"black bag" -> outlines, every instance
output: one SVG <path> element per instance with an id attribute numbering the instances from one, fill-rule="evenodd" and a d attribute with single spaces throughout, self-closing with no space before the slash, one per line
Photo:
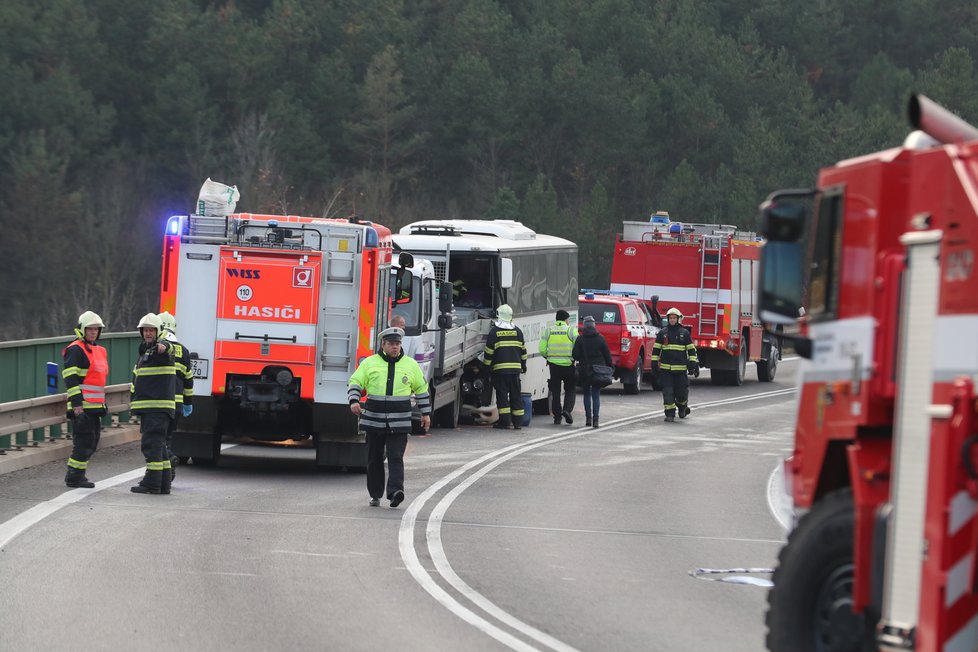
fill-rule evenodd
<path id="1" fill-rule="evenodd" d="M 609 386 L 613 381 L 614 368 L 601 364 L 591 364 L 590 385 L 601 388 Z"/>

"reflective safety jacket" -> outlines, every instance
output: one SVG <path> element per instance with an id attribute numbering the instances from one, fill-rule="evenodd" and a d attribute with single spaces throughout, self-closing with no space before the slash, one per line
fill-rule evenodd
<path id="1" fill-rule="evenodd" d="M 173 347 L 175 374 L 175 403 L 177 407 L 184 405 L 191 405 L 193 396 L 193 370 L 191 364 L 190 351 L 178 341 L 174 333 L 166 331 L 164 337 Z"/>
<path id="2" fill-rule="evenodd" d="M 557 320 L 553 325 L 546 328 L 542 335 L 539 346 L 539 350 L 542 356 L 551 364 L 559 366 L 571 366 L 573 362 L 572 354 L 574 340 L 578 337 L 576 327 L 570 326 L 565 322 Z"/>
<path id="3" fill-rule="evenodd" d="M 698 363 L 697 353 L 688 330 L 678 324 L 674 326 L 667 326 L 659 330 L 653 348 L 652 363 L 658 363 L 662 371 L 686 372 L 690 363 Z"/>
<path id="4" fill-rule="evenodd" d="M 75 407 L 81 406 L 86 412 L 100 415 L 105 413 L 105 388 L 109 371 L 106 349 L 99 344 L 89 344 L 82 340 L 75 340 L 63 350 L 64 367 L 62 373 L 67 391 L 69 413 Z"/>
<path id="5" fill-rule="evenodd" d="M 131 389 L 130 410 L 133 414 L 166 413 L 172 418 L 175 408 L 175 380 L 176 368 L 173 357 L 174 349 L 170 342 L 161 339 L 149 344 L 142 342 L 139 348 L 139 357 L 134 368 Z M 155 352 L 158 343 L 167 347 L 163 353 Z"/>
<path id="6" fill-rule="evenodd" d="M 527 354 L 523 332 L 511 322 L 494 321 L 488 335 L 484 352 L 484 364 L 490 366 L 493 374 L 519 374 L 526 369 Z"/>
<path id="7" fill-rule="evenodd" d="M 413 394 L 422 415 L 429 415 L 431 411 L 430 396 L 427 383 L 417 361 L 401 353 L 397 358 L 390 358 L 382 352 L 367 358 L 361 362 L 348 382 L 348 399 L 350 404 L 357 402 L 366 394 L 366 402 L 359 418 L 361 427 L 366 431 L 380 432 L 409 433 L 411 429 L 411 419 L 412 411 L 411 398 Z"/>

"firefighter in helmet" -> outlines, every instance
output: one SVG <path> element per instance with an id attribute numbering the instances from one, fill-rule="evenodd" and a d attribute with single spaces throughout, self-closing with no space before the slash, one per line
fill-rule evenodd
<path id="1" fill-rule="evenodd" d="M 90 488 L 96 486 L 85 476 L 88 464 L 97 447 L 100 437 L 101 424 L 100 419 L 106 414 L 105 389 L 109 371 L 106 349 L 97 343 L 104 325 L 99 315 L 90 310 L 79 315 L 75 331 L 77 338 L 62 351 L 64 365 L 62 374 L 67 391 L 68 407 L 67 417 L 73 421 L 72 432 L 73 448 L 67 463 L 66 486 Z"/>
<path id="2" fill-rule="evenodd" d="M 167 432 L 175 410 L 175 368 L 172 343 L 160 337 L 163 333 L 162 322 L 156 314 L 148 313 L 139 320 L 138 329 L 143 340 L 139 347 L 139 356 L 134 367 L 131 389 L 130 412 L 140 417 L 141 447 L 146 463 L 146 471 L 143 479 L 130 490 L 135 493 L 152 494 L 170 494 L 171 476 L 171 464 L 165 453 Z"/>
<path id="3" fill-rule="evenodd" d="M 175 377 L 175 407 L 174 416 L 169 425 L 166 438 L 166 457 L 171 465 L 170 473 L 172 481 L 175 477 L 175 469 L 178 463 L 178 458 L 172 454 L 171 446 L 176 423 L 180 417 L 189 417 L 193 410 L 192 402 L 193 398 L 193 373 L 190 352 L 184 345 L 179 342 L 176 333 L 176 319 L 170 312 L 164 311 L 158 315 L 161 321 L 163 333 L 161 337 L 170 343 L 173 348 L 174 364 L 176 370 Z"/>
<path id="4" fill-rule="evenodd" d="M 513 310 L 507 303 L 497 307 L 497 320 L 494 320 L 487 338 L 484 353 L 484 364 L 491 369 L 492 383 L 495 391 L 499 418 L 493 427 L 499 429 L 507 429 L 511 426 L 517 430 L 521 429 L 524 413 L 521 392 L 520 373 L 526 373 L 527 353 L 523 333 L 513 322 Z"/>
<path id="5" fill-rule="evenodd" d="M 652 363 L 653 373 L 657 373 L 662 390 L 665 416 L 665 422 L 674 422 L 677 411 L 680 419 L 685 418 L 690 412 L 688 405 L 688 374 L 699 376 L 699 367 L 697 353 L 688 330 L 681 325 L 683 314 L 674 306 L 667 311 L 667 325 L 658 332 L 653 349 Z"/>

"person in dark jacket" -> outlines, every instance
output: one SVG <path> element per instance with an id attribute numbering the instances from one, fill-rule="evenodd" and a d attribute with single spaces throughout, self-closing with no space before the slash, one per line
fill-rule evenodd
<path id="1" fill-rule="evenodd" d="M 140 416 L 141 447 L 146 463 L 146 471 L 143 479 L 135 486 L 131 487 L 131 492 L 146 494 L 169 494 L 171 483 L 171 464 L 165 453 L 167 431 L 175 411 L 175 379 L 176 369 L 172 343 L 160 338 L 162 331 L 162 322 L 156 314 L 150 313 L 140 319 L 138 328 L 143 340 L 139 347 L 139 355 L 133 371 L 133 379 L 131 388 L 130 413 Z"/>
<path id="2" fill-rule="evenodd" d="M 513 323 L 513 310 L 507 303 L 497 307 L 497 318 L 493 323 L 487 338 L 484 353 L 484 364 L 490 368 L 492 381 L 495 392 L 499 419 L 493 427 L 499 429 L 507 429 L 512 425 L 513 429 L 521 430 L 524 413 L 521 395 L 520 373 L 525 374 L 527 369 L 527 353 L 524 336 L 520 328 Z"/>
<path id="3" fill-rule="evenodd" d="M 653 373 L 657 374 L 661 386 L 664 405 L 665 422 L 674 422 L 677 411 L 680 419 L 685 418 L 690 412 L 688 405 L 688 374 L 699 376 L 699 367 L 697 353 L 688 330 L 681 325 L 682 313 L 676 308 L 671 308 L 667 313 L 668 325 L 659 331 L 653 348 L 652 365 Z"/>
<path id="4" fill-rule="evenodd" d="M 177 456 L 173 455 L 171 448 L 176 424 L 181 417 L 189 417 L 193 410 L 192 404 L 194 379 L 190 351 L 184 345 L 180 343 L 176 335 L 176 319 L 171 313 L 165 311 L 158 314 L 162 327 L 162 333 L 159 337 L 170 343 L 173 349 L 175 372 L 175 409 L 174 416 L 169 425 L 165 442 L 165 455 L 171 466 L 170 470 L 171 482 L 175 477 L 175 469 L 179 462 Z"/>
<path id="5" fill-rule="evenodd" d="M 573 359 L 578 362 L 578 368 L 583 387 L 583 401 L 586 419 L 585 425 L 599 428 L 600 398 L 600 387 L 592 384 L 591 380 L 592 374 L 590 365 L 597 364 L 613 366 L 610 351 L 604 337 L 598 334 L 593 316 L 586 316 L 583 321 L 583 330 L 575 340 L 572 355 Z"/>

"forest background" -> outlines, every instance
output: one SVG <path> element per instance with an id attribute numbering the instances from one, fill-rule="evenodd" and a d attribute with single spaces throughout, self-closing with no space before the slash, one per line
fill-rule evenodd
<path id="1" fill-rule="evenodd" d="M 971 0 L 235 0 L 222 2 L 199 0 L 5 0 L 0 7 L 0 295 L 0 341 L 69 333 L 82 310 L 99 311 L 112 331 L 133 331 L 140 315 L 157 309 L 161 242 L 166 216 L 190 212 L 206 177 L 239 186 L 241 211 L 341 217 L 354 213 L 394 228 L 422 218 L 511 218 L 579 243 L 581 286 L 608 286 L 613 237 L 624 220 L 645 220 L 653 210 L 668 210 L 674 219 L 756 227 L 757 206 L 772 189 L 812 185 L 818 168 L 848 157 L 900 144 L 908 130 L 904 110 L 910 92 L 922 92 L 973 123 L 978 117 L 974 53 L 978 47 L 978 5 Z"/>

